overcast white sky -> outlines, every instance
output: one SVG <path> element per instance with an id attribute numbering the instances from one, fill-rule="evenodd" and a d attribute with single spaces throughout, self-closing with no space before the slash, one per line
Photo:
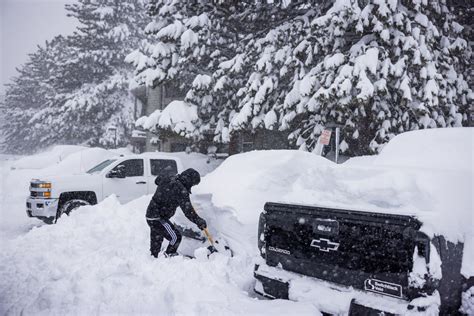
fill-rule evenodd
<path id="1" fill-rule="evenodd" d="M 4 93 L 4 84 L 8 82 L 17 73 L 15 69 L 26 61 L 28 53 L 34 52 L 37 45 L 41 44 L 59 34 L 68 34 L 72 33 L 76 25 L 76 21 L 72 18 L 66 16 L 66 12 L 64 8 L 64 4 L 74 2 L 74 0 L 0 0 L 0 72 L 1 76 L 0 80 L 0 95 Z"/>

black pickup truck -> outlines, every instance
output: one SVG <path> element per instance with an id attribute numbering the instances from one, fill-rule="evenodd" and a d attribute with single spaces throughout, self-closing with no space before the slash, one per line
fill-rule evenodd
<path id="1" fill-rule="evenodd" d="M 459 313 L 462 292 L 473 285 L 473 279 L 466 280 L 460 273 L 462 261 L 463 243 L 455 244 L 447 241 L 441 236 L 430 238 L 420 231 L 421 224 L 415 217 L 340 209 L 273 203 L 266 203 L 259 222 L 258 244 L 263 260 L 256 264 L 254 274 L 256 281 L 255 292 L 271 298 L 297 299 L 297 282 L 306 284 L 305 291 L 309 293 L 310 298 L 323 312 L 336 314 L 365 315 L 430 314 L 454 315 Z M 321 294 L 321 290 L 311 293 L 311 284 L 320 289 L 324 287 L 325 293 Z"/>

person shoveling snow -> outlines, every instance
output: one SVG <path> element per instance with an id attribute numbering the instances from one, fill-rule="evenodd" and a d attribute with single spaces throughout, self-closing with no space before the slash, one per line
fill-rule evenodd
<path id="1" fill-rule="evenodd" d="M 202 230 L 207 229 L 207 223 L 195 211 L 190 200 L 191 188 L 201 182 L 200 174 L 195 169 L 190 168 L 175 176 L 158 176 L 155 181 L 157 188 L 148 206 L 146 214 L 146 219 L 150 229 L 150 251 L 152 256 L 157 257 L 161 249 L 162 243 L 164 238 L 168 240 L 169 244 L 164 254 L 169 257 L 178 255 L 177 251 L 181 241 L 182 235 L 170 221 L 170 219 L 175 213 L 178 206 L 181 208 L 185 216 Z"/>

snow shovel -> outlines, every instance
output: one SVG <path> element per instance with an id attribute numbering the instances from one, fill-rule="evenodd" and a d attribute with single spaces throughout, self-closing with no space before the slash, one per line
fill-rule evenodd
<path id="1" fill-rule="evenodd" d="M 206 249 L 208 249 L 210 253 L 208 254 L 210 255 L 217 252 L 221 253 L 225 253 L 227 255 L 231 257 L 233 257 L 233 253 L 231 249 L 226 245 L 221 246 L 218 240 L 214 240 L 206 227 L 203 231 L 207 238 L 210 244 L 210 246 Z"/>
<path id="2" fill-rule="evenodd" d="M 210 245 L 207 249 L 209 250 L 210 254 L 217 252 L 218 252 L 214 245 L 214 241 L 207 228 L 206 227 L 203 231 L 207 238 L 210 244 Z"/>
<path id="3" fill-rule="evenodd" d="M 207 249 L 210 251 L 209 255 L 216 252 L 223 253 L 231 257 L 233 257 L 233 253 L 231 249 L 227 246 L 225 240 L 222 245 L 221 245 L 218 240 L 214 240 L 206 227 L 203 231 L 208 240 L 210 244 L 210 245 Z M 193 206 L 193 207 L 195 211 L 199 209 L 194 205 Z"/>

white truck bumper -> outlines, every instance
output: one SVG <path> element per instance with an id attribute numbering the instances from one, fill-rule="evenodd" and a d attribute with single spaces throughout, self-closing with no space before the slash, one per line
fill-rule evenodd
<path id="1" fill-rule="evenodd" d="M 57 212 L 58 204 L 59 199 L 52 199 L 33 198 L 29 197 L 26 201 L 26 208 L 27 206 L 26 212 L 29 217 L 33 217 L 46 218 L 55 217 Z"/>

